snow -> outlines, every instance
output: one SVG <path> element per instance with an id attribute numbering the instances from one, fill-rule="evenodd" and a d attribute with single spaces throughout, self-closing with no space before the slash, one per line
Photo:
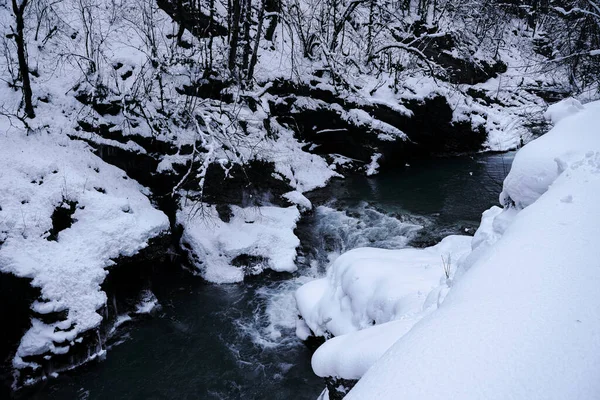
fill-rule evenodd
<path id="1" fill-rule="evenodd" d="M 536 201 L 568 166 L 580 160 L 584 154 L 590 151 L 600 151 L 600 142 L 597 127 L 600 110 L 600 103 L 595 102 L 586 104 L 585 110 L 570 116 L 565 116 L 557 122 L 556 127 L 543 136 L 523 147 L 517 154 L 513 162 L 510 174 L 506 178 L 500 200 L 503 205 L 513 201 L 518 208 L 524 208 Z M 559 105 L 552 110 L 560 110 L 565 108 Z M 550 113 L 556 115 L 564 113 Z"/>
<path id="2" fill-rule="evenodd" d="M 401 139 L 406 140 L 407 138 L 406 134 L 391 125 L 375 119 L 365 111 L 357 109 L 352 109 L 345 113 L 342 114 L 342 118 L 352 123 L 356 126 L 381 132 L 378 137 L 382 140 L 388 140 L 392 141 L 398 138 Z"/>
<path id="3" fill-rule="evenodd" d="M 319 347 L 312 357 L 312 367 L 316 375 L 323 377 L 340 377 L 346 379 L 360 379 L 365 373 L 397 340 L 410 330 L 422 315 L 417 316 L 411 316 L 398 320 L 388 322 L 355 332 L 332 338 Z"/>
<path id="4" fill-rule="evenodd" d="M 561 120 L 569 116 L 576 114 L 584 109 L 583 105 L 576 99 L 572 98 L 568 98 L 563 100 L 549 106 L 547 110 L 544 114 L 545 118 L 550 121 L 554 124 L 557 124 Z"/>
<path id="5" fill-rule="evenodd" d="M 131 256 L 147 246 L 148 240 L 168 230 L 169 222 L 165 214 L 153 208 L 147 197 L 147 189 L 127 177 L 123 171 L 102 161 L 82 142 L 69 140 L 66 136 L 39 132 L 27 135 L 14 130 L 0 136 L 0 244 L 0 270 L 4 273 L 12 273 L 20 277 L 31 278 L 33 286 L 41 288 L 41 297 L 33 303 L 32 310 L 42 314 L 66 310 L 69 314 L 65 320 L 47 324 L 34 318 L 31 327 L 21 340 L 14 366 L 21 366 L 20 357 L 50 352 L 58 355 L 68 351 L 70 342 L 80 333 L 97 327 L 103 318 L 96 311 L 106 304 L 106 296 L 99 287 L 118 256 Z M 56 234 L 56 240 L 50 240 L 51 216 L 56 208 L 69 207 L 68 202 L 75 202 L 74 224 Z"/>
<path id="6" fill-rule="evenodd" d="M 220 219 L 215 206 L 204 204 L 183 206 L 177 215 L 178 222 L 184 226 L 182 244 L 192 252 L 191 257 L 193 262 L 199 270 L 203 278 L 213 283 L 230 283 L 242 281 L 245 274 L 244 267 L 250 270 L 246 273 L 256 274 L 265 269 L 292 272 L 297 269 L 295 264 L 296 250 L 300 243 L 294 232 L 300 213 L 296 207 L 280 208 L 272 206 L 252 207 L 243 208 L 238 206 L 231 206 L 232 216 L 229 222 L 225 222 Z M 259 258 L 259 262 L 252 265 L 235 266 L 231 263 L 239 256 L 250 256 Z"/>
<path id="7" fill-rule="evenodd" d="M 596 244 L 600 234 L 598 199 L 600 195 L 600 136 L 597 131 L 600 102 L 586 104 L 577 114 L 562 118 L 549 133 L 525 146 L 517 155 L 511 171 L 505 182 L 504 192 L 510 192 L 516 206 L 495 207 L 485 213 L 472 245 L 473 251 L 459 262 L 454 284 L 439 308 L 426 316 L 388 350 L 366 373 L 346 398 L 411 399 L 594 399 L 600 392 L 600 300 L 597 289 L 600 282 L 600 253 Z"/>
<path id="8" fill-rule="evenodd" d="M 0 149 L 0 244 L 0 269 L 33 279 L 43 294 L 31 307 L 38 313 L 68 311 L 68 320 L 49 325 L 35 319 L 21 344 L 19 355 L 68 351 L 68 344 L 79 332 L 98 326 L 101 317 L 95 311 L 107 301 L 99 288 L 115 256 L 135 254 L 151 238 L 169 228 L 167 218 L 149 204 L 146 190 L 91 154 L 86 145 L 68 140 L 65 135 L 155 158 L 159 161 L 156 172 L 167 173 L 192 164 L 185 177 L 200 182 L 198 190 L 183 191 L 178 184 L 172 192 L 184 198 L 176 220 L 184 226 L 183 244 L 189 246 L 190 256 L 204 278 L 218 283 L 237 282 L 266 268 L 278 271 L 294 271 L 298 239 L 293 232 L 300 214 L 313 208 L 303 193 L 326 185 L 331 178 L 341 176 L 334 168 L 358 161 L 333 153 L 332 163 L 303 149 L 315 149 L 277 121 L 268 103 L 283 100 L 266 92 L 275 79 L 284 78 L 295 84 L 319 81 L 312 86 L 358 106 L 384 104 L 406 117 L 413 114 L 403 103 L 443 95 L 453 109 L 453 121 L 468 121 L 473 128 L 484 127 L 488 133 L 485 149 L 502 150 L 519 146 L 527 134 L 521 125 L 540 109 L 541 99 L 520 89 L 524 84 L 538 84 L 517 66 L 524 58 L 502 47 L 498 53 L 510 65 L 507 73 L 475 87 L 494 100 L 485 105 L 469 96 L 467 86 L 444 83 L 409 65 L 415 62 L 405 55 L 396 55 L 397 71 L 369 76 L 360 69 L 364 59 L 364 4 L 353 15 L 358 27 L 356 40 L 345 40 L 330 56 L 303 57 L 298 33 L 280 22 L 272 43 L 262 42 L 255 77 L 259 87 L 256 92 L 233 86 L 228 89 L 234 100 L 231 104 L 213 99 L 194 100 L 178 92 L 184 84 L 194 86 L 205 67 L 206 40 L 183 33 L 191 48 L 173 45 L 178 26 L 153 2 L 99 0 L 94 8 L 73 0 L 52 3 L 52 12 L 44 13 L 38 37 L 32 18 L 27 18 L 26 37 L 34 97 L 37 118 L 27 121 L 28 130 L 16 116 L 21 112 L 21 92 L 4 84 L 3 91 Z M 193 203 L 184 197 L 201 193 L 208 164 L 217 162 L 227 171 L 234 164 L 243 164 L 255 158 L 273 163 L 277 175 L 294 189 L 282 196 L 296 206 L 283 209 L 268 206 L 251 208 L 232 207 L 233 217 L 228 223 L 221 220 L 214 206 Z M 557 169 L 552 158 L 545 159 L 547 169 L 533 176 L 525 162 L 514 174 L 514 182 L 507 182 L 503 200 L 523 208 L 535 201 L 558 175 L 578 159 L 579 145 L 564 142 Z M 380 141 L 406 140 L 405 133 L 357 108 L 346 110 L 339 104 L 330 104 L 306 97 L 298 97 L 294 108 L 329 107 L 354 126 L 375 132 Z M 377 351 L 360 350 L 361 367 L 351 373 L 338 365 L 323 367 L 344 374 L 359 376 L 400 333 L 400 311 L 380 320 L 382 326 L 366 329 L 360 335 L 389 324 L 399 330 L 381 342 Z M 514 211 L 488 215 L 485 223 L 491 226 L 478 232 L 479 253 L 493 244 L 511 224 Z M 50 216 L 56 207 L 70 207 L 66 201 L 77 201 L 74 225 L 58 234 L 58 241 L 45 240 L 51 225 Z M 105 89 L 108 96 L 98 101 L 117 102 L 126 107 L 117 115 L 103 115 L 74 99 L 74 94 L 97 94 Z M 406 243 L 395 227 L 385 221 L 383 225 L 364 234 L 363 241 L 375 237 L 380 242 Z M 13 41 L 7 40 L 0 77 L 6 82 L 16 82 Z M 558 125 L 582 107 L 573 100 L 549 111 L 548 118 Z M 210 51 L 214 72 L 221 73 L 227 57 L 223 38 L 215 38 L 215 51 Z M 302 17 L 309 25 L 320 18 L 318 6 L 301 0 Z M 180 150 L 158 155 L 141 138 L 163 141 Z M 79 122 L 109 126 L 110 138 L 80 129 Z M 5 34 L 12 31 L 13 17 L 9 8 L 0 8 L 0 25 Z M 366 175 L 377 173 L 381 155 L 376 150 L 364 168 Z M 440 22 L 440 35 L 445 29 L 459 31 L 464 24 L 449 25 L 450 15 Z M 223 3 L 216 2 L 216 18 L 225 24 L 227 12 Z M 403 324 L 412 324 L 425 314 L 404 315 Z M 358 327 L 349 322 L 353 329 L 344 340 L 358 348 L 353 335 Z M 257 102 L 255 112 L 241 100 L 245 96 Z M 339 218 L 352 227 L 361 223 L 345 215 Z M 307 322 L 298 323 L 298 335 L 307 335 Z M 329 342 L 320 354 L 342 341 L 342 336 Z M 345 85 L 334 84 L 333 73 L 346 80 Z M 577 198 L 570 195 L 564 197 L 564 204 L 577 203 Z M 139 305 L 144 312 L 155 302 L 151 299 Z M 205 122 L 201 130 L 185 118 Z M 518 48 L 519 43 L 510 40 L 506 47 Z M 491 54 L 477 54 L 473 57 L 483 60 Z M 193 147 L 192 153 L 182 151 L 184 145 Z M 388 41 L 384 33 L 375 42 Z M 505 31 L 515 28 L 508 22 Z"/>
<path id="9" fill-rule="evenodd" d="M 379 164 L 378 162 L 382 155 L 381 153 L 376 153 L 372 155 L 370 163 L 366 166 L 366 172 L 365 172 L 367 176 L 370 176 L 378 173 Z"/>
<path id="10" fill-rule="evenodd" d="M 321 156 L 307 152 L 301 149 L 307 144 L 295 138 L 293 131 L 280 125 L 275 119 L 270 119 L 272 128 L 276 134 L 276 138 L 266 138 L 262 120 L 269 118 L 265 110 L 269 110 L 268 101 L 274 98 L 270 95 L 265 95 L 262 100 L 262 108 L 252 114 L 246 110 L 247 115 L 240 115 L 240 119 L 248 121 L 253 133 L 251 140 L 247 144 L 247 149 L 237 144 L 236 150 L 248 151 L 245 159 L 257 158 L 274 164 L 276 172 L 286 179 L 297 192 L 304 193 L 325 186 L 332 177 L 341 177 Z"/>
<path id="11" fill-rule="evenodd" d="M 341 175 L 333 170 L 322 157 L 302 151 L 300 143 L 292 137 L 292 132 L 286 130 L 285 135 L 281 134 L 278 140 L 271 144 L 273 145 L 269 158 L 275 162 L 276 170 L 289 180 L 291 185 L 297 189 L 301 193 L 307 192 L 325 186 L 330 179 L 334 177 L 341 177 Z"/>
<path id="12" fill-rule="evenodd" d="M 333 376 L 348 379 L 357 379 L 404 333 L 408 331 L 415 323 L 437 306 L 451 282 L 445 275 L 442 260 L 457 260 L 470 250 L 471 238 L 466 236 L 449 236 L 436 246 L 423 249 L 408 248 L 396 250 L 369 248 L 359 248 L 346 252 L 336 259 L 329 268 L 326 277 L 306 283 L 296 291 L 297 306 L 302 319 L 298 321 L 297 328 L 300 337 L 306 336 L 307 329 L 319 336 L 335 335 L 334 339 L 329 340 L 317 350 L 312 359 L 313 369 L 318 376 Z"/>
<path id="13" fill-rule="evenodd" d="M 301 193 L 297 191 L 293 191 L 283 194 L 284 195 L 282 196 L 292 203 L 297 205 L 300 209 L 304 210 L 308 210 L 312 209 L 312 203 Z"/>

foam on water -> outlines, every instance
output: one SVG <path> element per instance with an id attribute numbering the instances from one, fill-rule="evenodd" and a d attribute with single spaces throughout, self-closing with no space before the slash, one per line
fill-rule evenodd
<path id="1" fill-rule="evenodd" d="M 295 334 L 297 311 L 294 293 L 301 285 L 325 274 L 328 265 L 344 252 L 359 247 L 373 247 L 395 249 L 406 247 L 409 240 L 428 222 L 423 218 L 408 216 L 391 216 L 375 209 L 363 202 L 357 206 L 343 211 L 324 206 L 317 207 L 307 226 L 309 228 L 300 233 L 304 248 L 303 264 L 294 278 L 270 283 L 257 289 L 255 310 L 251 320 L 237 320 L 237 325 L 245 334 L 250 336 L 254 343 L 265 348 L 273 348 L 283 346 L 296 346 L 301 345 Z"/>
<path id="2" fill-rule="evenodd" d="M 405 215 L 389 215 L 370 206 L 362 201 L 358 206 L 349 208 L 343 211 L 324 206 L 317 207 L 315 214 L 315 219 L 312 230 L 313 244 L 317 250 L 323 253 L 330 253 L 339 254 L 357 247 L 374 247 L 391 249 L 404 248 L 410 239 L 427 221 L 423 218 Z"/>

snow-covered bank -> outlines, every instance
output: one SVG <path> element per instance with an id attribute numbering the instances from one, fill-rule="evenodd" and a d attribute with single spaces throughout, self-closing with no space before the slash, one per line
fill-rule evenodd
<path id="1" fill-rule="evenodd" d="M 313 368 L 316 374 L 323 377 L 338 377 L 346 379 L 357 379 L 400 337 L 425 315 L 434 310 L 443 299 L 451 282 L 446 273 L 450 276 L 453 262 L 469 251 L 471 238 L 467 236 L 449 236 L 436 246 L 424 249 L 407 249 L 392 250 L 369 248 L 359 248 L 345 253 L 335 260 L 329 268 L 326 277 L 303 285 L 296 293 L 298 309 L 302 319 L 297 322 L 297 335 L 304 340 L 311 334 L 319 336 L 336 336 L 319 348 L 313 357 Z M 444 271 L 445 262 L 449 269 Z"/>
<path id="2" fill-rule="evenodd" d="M 99 327 L 103 318 L 98 312 L 106 303 L 106 297 L 100 286 L 117 258 L 133 256 L 148 245 L 148 241 L 169 230 L 169 222 L 165 214 L 153 207 L 147 197 L 148 190 L 127 177 L 123 171 L 104 162 L 92 153 L 88 145 L 78 141 L 72 141 L 65 136 L 37 132 L 27 136 L 14 130 L 0 136 L 0 271 L 32 279 L 32 285 L 41 289 L 41 297 L 32 304 L 32 325 L 21 341 L 13 364 L 16 369 L 28 368 L 32 376 L 43 376 L 39 362 L 51 362 L 53 356 L 69 354 L 71 348 L 83 333 Z"/>
<path id="3" fill-rule="evenodd" d="M 340 377 L 358 377 L 351 372 L 368 368 L 363 362 L 382 346 L 382 338 L 394 333 L 401 337 L 364 375 L 347 399 L 448 399 L 594 399 L 600 394 L 600 339 L 600 297 L 596 288 L 600 282 L 600 253 L 596 244 L 600 234 L 600 216 L 597 205 L 600 194 L 600 136 L 597 128 L 600 121 L 600 102 L 593 102 L 561 119 L 554 114 L 556 126 L 549 133 L 525 146 L 517 155 L 501 196 L 505 208 L 494 207 L 484 214 L 481 225 L 471 244 L 471 251 L 460 259 L 452 286 L 443 302 L 413 327 L 403 327 L 404 321 L 390 322 L 354 333 L 356 340 L 350 341 L 343 335 L 326 343 L 313 357 L 313 366 L 317 373 Z M 319 289 L 327 297 L 335 298 L 339 286 L 316 281 L 298 291 L 299 304 L 308 325 L 318 329 L 311 317 L 317 314 L 319 301 L 308 302 L 302 292 Z M 348 314 L 355 304 L 367 304 L 367 297 L 338 296 L 338 315 Z M 352 331 L 360 328 L 361 319 L 350 320 Z M 345 280 L 354 287 L 362 281 L 351 281 L 352 275 L 344 275 Z M 337 326 L 323 314 L 325 325 Z M 380 266 L 378 259 L 365 263 Z M 385 282 L 395 275 L 380 278 Z M 385 310 L 383 302 L 376 310 Z M 373 273 L 365 268 L 363 274 Z"/>

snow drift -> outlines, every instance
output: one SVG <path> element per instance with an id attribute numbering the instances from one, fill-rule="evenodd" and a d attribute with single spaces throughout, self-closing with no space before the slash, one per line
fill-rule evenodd
<path id="1" fill-rule="evenodd" d="M 503 210 L 496 207 L 486 212 L 472 245 L 472 252 L 459 263 L 459 277 L 440 307 L 422 320 L 392 346 L 390 350 L 373 365 L 349 394 L 347 399 L 449 399 L 592 399 L 600 396 L 600 297 L 597 289 L 600 282 L 600 251 L 596 243 L 600 235 L 600 213 L 597 205 L 600 194 L 600 101 L 580 107 L 570 107 L 561 117 L 553 118 L 556 125 L 549 133 L 525 146 L 516 156 L 511 172 L 505 181 L 501 200 L 506 204 Z"/>
<path id="2" fill-rule="evenodd" d="M 312 365 L 316 374 L 323 377 L 332 376 L 348 379 L 357 379 L 400 337 L 425 315 L 438 306 L 452 281 L 446 277 L 443 266 L 445 262 L 452 269 L 452 260 L 456 260 L 469 251 L 470 236 L 449 236 L 436 246 L 424 249 L 411 249 L 390 250 L 371 248 L 360 248 L 349 251 L 337 258 L 329 268 L 327 277 L 304 284 L 296 293 L 297 306 L 302 319 L 297 322 L 297 335 L 304 340 L 312 333 L 319 336 L 336 336 L 319 348 L 313 356 Z"/>

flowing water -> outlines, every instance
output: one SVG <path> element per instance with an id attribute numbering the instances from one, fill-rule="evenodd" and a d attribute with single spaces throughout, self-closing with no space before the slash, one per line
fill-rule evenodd
<path id="1" fill-rule="evenodd" d="M 299 225 L 297 232 L 303 243 L 300 253 L 298 274 L 269 274 L 235 285 L 211 285 L 183 274 L 170 274 L 153 289 L 163 308 L 152 317 L 122 325 L 110 343 L 107 358 L 55 379 L 35 395 L 37 399 L 133 400 L 192 399 L 315 399 L 324 387 L 322 380 L 313 375 L 310 365 L 310 351 L 294 336 L 295 312 L 293 290 L 301 284 L 324 273 L 327 263 L 341 252 L 360 246 L 395 248 L 433 244 L 447 234 L 470 232 L 477 226 L 482 211 L 497 203 L 501 183 L 509 168 L 513 154 L 487 155 L 421 161 L 394 173 L 335 181 L 327 188 L 311 193 L 310 198 L 319 207 Z"/>

